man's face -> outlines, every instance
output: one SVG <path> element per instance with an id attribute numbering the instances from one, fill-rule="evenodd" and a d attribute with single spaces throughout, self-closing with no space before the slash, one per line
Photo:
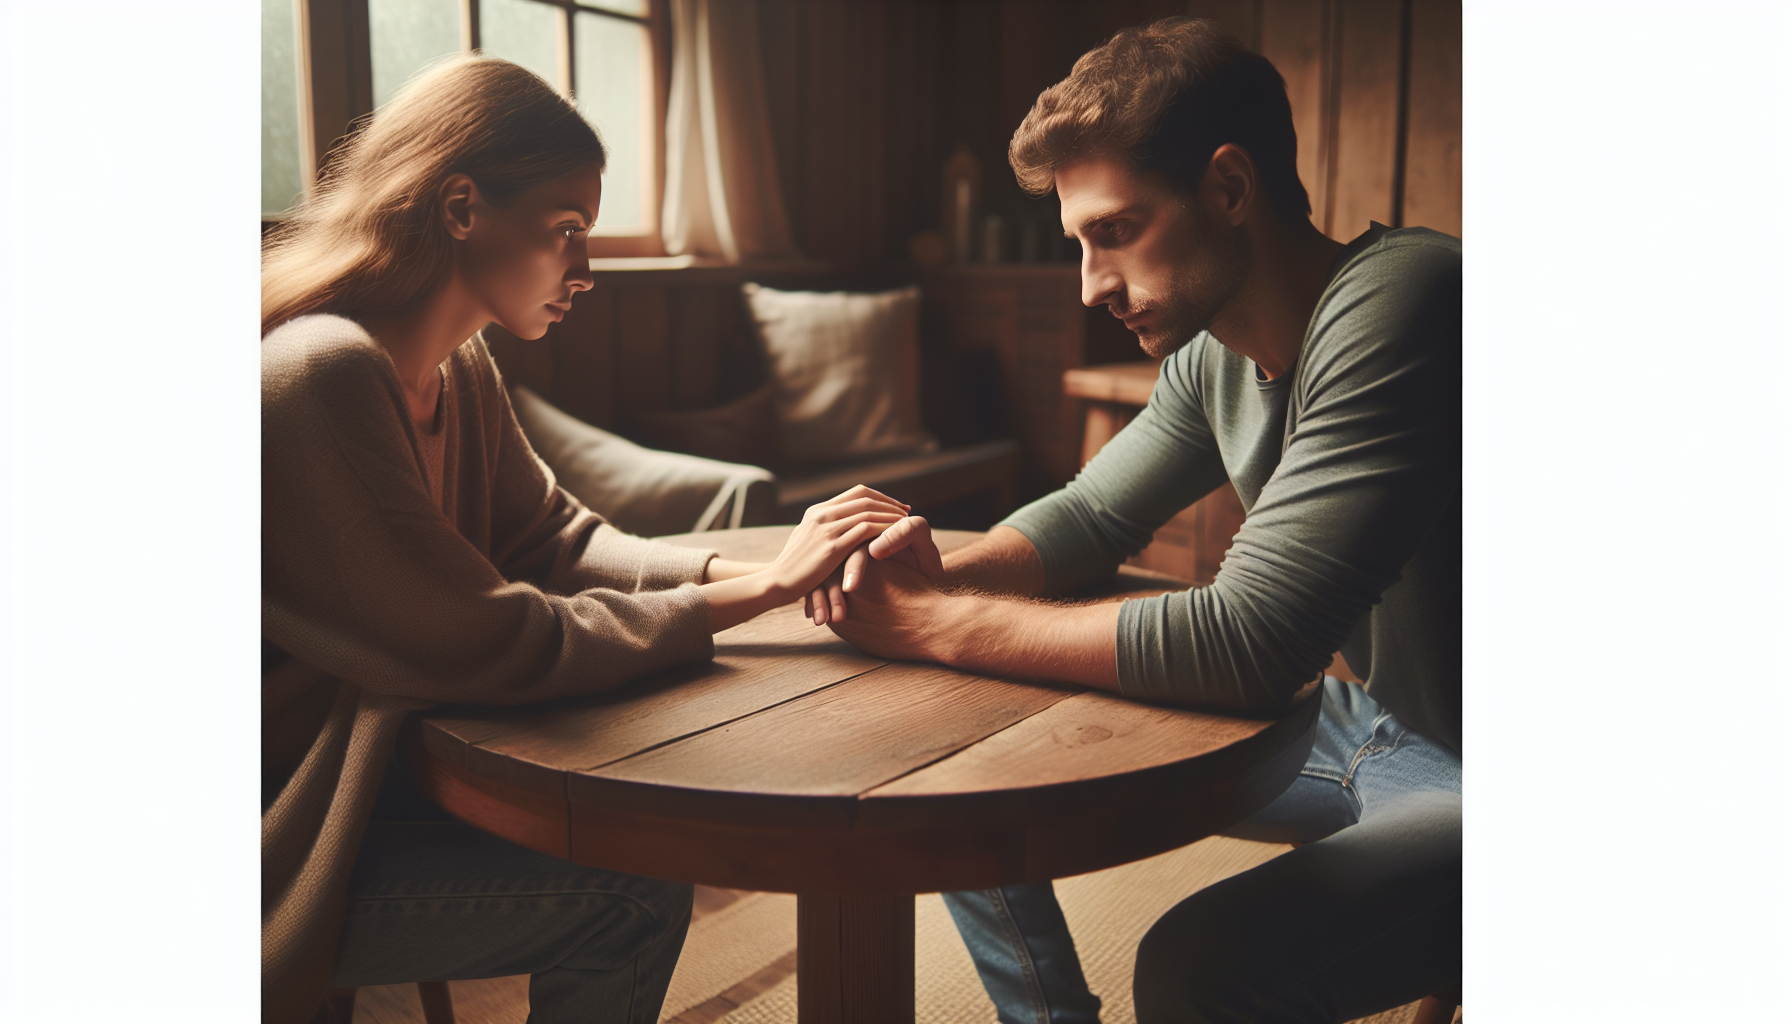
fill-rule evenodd
<path id="1" fill-rule="evenodd" d="M 1176 193 L 1156 175 L 1133 173 L 1117 158 L 1099 155 L 1059 167 L 1055 175 L 1065 233 L 1082 244 L 1082 301 L 1089 306 L 1104 304 L 1137 335 L 1144 350 L 1156 358 L 1165 357 L 1208 328 L 1247 278 L 1250 257 L 1242 228 L 1231 225 L 1217 206 L 1209 181 L 1193 197 Z"/>

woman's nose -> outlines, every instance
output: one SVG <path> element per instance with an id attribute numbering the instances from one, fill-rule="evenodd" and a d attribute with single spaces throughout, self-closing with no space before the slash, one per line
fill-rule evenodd
<path id="1" fill-rule="evenodd" d="M 573 292 L 590 290 L 594 285 L 594 279 L 590 269 L 588 257 L 581 255 L 569 266 L 566 281 Z"/>

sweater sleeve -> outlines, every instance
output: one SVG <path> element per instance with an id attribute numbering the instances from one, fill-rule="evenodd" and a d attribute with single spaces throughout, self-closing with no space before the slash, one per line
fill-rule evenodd
<path id="1" fill-rule="evenodd" d="M 1280 461 L 1253 505 L 1215 581 L 1207 587 L 1124 603 L 1115 634 L 1121 691 L 1130 697 L 1256 713 L 1278 713 L 1299 688 L 1312 680 L 1391 584 L 1460 489 L 1460 342 L 1461 288 L 1459 248 L 1412 244 L 1389 247 L 1366 268 L 1347 268 L 1322 298 L 1294 382 L 1297 414 Z"/>
<path id="2" fill-rule="evenodd" d="M 396 378 L 382 352 L 347 321 L 319 317 L 330 330 L 299 320 L 263 340 L 263 635 L 298 658 L 374 691 L 444 702 L 515 704 L 604 689 L 654 669 L 712 656 L 706 602 L 689 580 L 661 590 L 590 587 L 557 594 L 532 581 L 511 578 L 469 540 L 434 506 L 414 451 Z M 576 503 L 551 497 L 560 493 L 548 477 L 537 494 L 548 496 L 508 543 L 509 560 L 535 558 L 549 567 L 544 582 L 575 584 L 601 521 Z M 635 577 L 660 583 L 669 577 L 635 569 Z"/>
<path id="3" fill-rule="evenodd" d="M 481 378 L 481 403 L 490 411 L 496 456 L 490 486 L 493 508 L 493 560 L 509 578 L 530 580 L 555 593 L 572 593 L 592 588 L 615 589 L 630 593 L 670 589 L 686 583 L 701 584 L 713 550 L 684 548 L 640 538 L 615 528 L 557 484 L 553 472 L 533 450 L 522 430 L 483 339 L 475 337 L 470 355 Z"/>
<path id="4" fill-rule="evenodd" d="M 1164 362 L 1147 407 L 1101 449 L 1069 485 L 1018 510 L 1002 523 L 1023 533 L 1039 553 L 1046 573 L 1046 593 L 1061 593 L 1105 579 L 1127 558 L 1144 549 L 1155 532 L 1176 514 L 1228 479 L 1197 393 L 1194 361 L 1201 346 L 1191 343 Z"/>

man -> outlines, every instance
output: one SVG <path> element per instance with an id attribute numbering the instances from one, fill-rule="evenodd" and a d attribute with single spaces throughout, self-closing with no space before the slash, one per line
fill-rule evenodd
<path id="1" fill-rule="evenodd" d="M 1157 921 L 1138 950 L 1134 994 L 1140 1021 L 1343 1021 L 1453 986 L 1460 977 L 1460 242 L 1432 231 L 1371 228 L 1345 246 L 1315 231 L 1295 168 L 1295 139 L 1283 82 L 1272 66 L 1205 22 L 1176 18 L 1117 34 L 1040 97 L 1012 140 L 1009 157 L 1023 188 L 1059 194 L 1065 231 L 1083 245 L 1083 301 L 1108 306 L 1164 364 L 1148 407 L 1065 488 L 1017 512 L 978 543 L 941 560 L 921 519 L 904 520 L 848 565 L 844 585 L 823 596 L 835 631 L 868 652 L 1005 675 L 1071 681 L 1146 700 L 1256 714 L 1284 712 L 1338 650 L 1367 687 L 1323 679 L 1320 735 L 1298 782 L 1234 834 L 1306 845 L 1191 896 Z M 1096 1010 L 1049 884 L 949 895 L 950 906 L 1004 1022 L 1094 1021 Z M 1061 593 L 1109 574 L 1175 513 L 1229 479 L 1249 514 L 1212 586 L 1118 604 L 1047 606 L 1019 599 Z"/>

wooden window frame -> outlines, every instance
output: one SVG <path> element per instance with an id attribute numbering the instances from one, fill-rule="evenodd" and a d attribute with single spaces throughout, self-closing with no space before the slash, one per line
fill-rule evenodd
<path id="1" fill-rule="evenodd" d="M 346 135 L 354 122 L 372 112 L 372 75 L 368 0 L 295 0 L 302 182 L 308 193 L 333 145 Z M 665 178 L 664 128 L 670 81 L 670 41 L 668 0 L 647 0 L 647 17 L 627 15 L 574 0 L 530 0 L 559 10 L 557 89 L 570 100 L 574 95 L 576 49 L 573 43 L 577 13 L 588 13 L 641 25 L 649 31 L 649 87 L 646 91 L 644 178 L 647 185 L 645 228 L 637 234 L 589 236 L 588 245 L 591 257 L 659 257 L 665 254 L 659 225 Z M 480 49 L 479 0 L 460 0 L 462 49 L 465 53 Z"/>

